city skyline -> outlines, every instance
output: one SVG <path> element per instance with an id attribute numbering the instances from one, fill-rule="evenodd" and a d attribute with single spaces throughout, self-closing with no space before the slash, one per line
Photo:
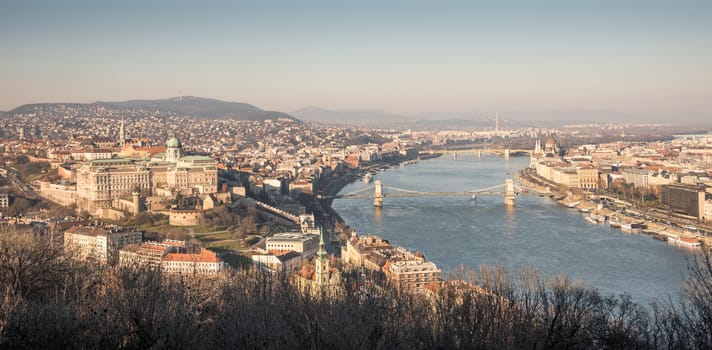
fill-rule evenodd
<path id="1" fill-rule="evenodd" d="M 703 121 L 712 116 L 711 34 L 712 26 L 705 17 L 712 5 L 705 2 L 600 1 L 571 4 L 560 0 L 533 4 L 511 1 L 495 5 L 478 2 L 417 2 L 301 3 L 155 2 L 89 3 L 77 2 L 9 1 L 0 5 L 0 45 L 4 48 L 0 66 L 0 110 L 8 110 L 30 102 L 84 102 L 161 98 L 183 94 L 252 104 L 264 109 L 290 112 L 309 105 L 338 110 L 378 109 L 399 113 L 413 113 L 472 110 L 609 110 L 656 119 Z"/>

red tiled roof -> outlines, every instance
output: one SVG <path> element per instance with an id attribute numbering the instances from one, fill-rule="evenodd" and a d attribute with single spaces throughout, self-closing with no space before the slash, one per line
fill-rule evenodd
<path id="1" fill-rule="evenodd" d="M 201 249 L 201 252 L 198 254 L 191 254 L 171 253 L 167 254 L 164 258 L 165 261 L 174 261 L 197 262 L 202 262 L 215 263 L 223 261 L 215 253 L 206 249 Z"/>

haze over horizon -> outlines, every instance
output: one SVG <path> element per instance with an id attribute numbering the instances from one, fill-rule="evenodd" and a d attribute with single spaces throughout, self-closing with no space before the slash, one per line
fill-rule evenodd
<path id="1" fill-rule="evenodd" d="M 252 104 L 263 109 L 287 112 L 310 106 L 336 110 L 378 110 L 409 115 L 429 112 L 501 110 L 607 110 L 659 120 L 705 121 L 712 117 L 712 22 L 708 18 L 712 5 L 709 1 L 547 1 L 541 2 L 505 1 L 494 4 L 465 1 L 426 2 L 416 1 L 337 3 L 325 1 L 293 2 L 154 2 L 9 1 L 0 2 L 0 48 L 0 110 L 9 110 L 26 103 L 114 101 L 161 98 L 183 94 Z"/>

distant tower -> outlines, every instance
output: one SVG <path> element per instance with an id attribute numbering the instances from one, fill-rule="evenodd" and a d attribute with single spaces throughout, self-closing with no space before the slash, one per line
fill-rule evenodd
<path id="1" fill-rule="evenodd" d="M 504 201 L 505 205 L 510 206 L 514 206 L 515 204 L 515 199 L 516 193 L 514 189 L 514 185 L 513 180 L 509 178 L 505 180 L 505 190 Z"/>
<path id="2" fill-rule="evenodd" d="M 180 141 L 177 137 L 173 136 L 166 143 L 166 150 L 165 157 L 166 161 L 175 162 L 182 157 L 182 145 Z"/>
<path id="3" fill-rule="evenodd" d="M 499 130 L 499 120 L 498 111 L 496 114 L 495 122 L 496 120 L 495 131 L 498 132 Z"/>
<path id="4" fill-rule="evenodd" d="M 330 281 L 329 274 L 329 261 L 325 247 L 325 244 L 323 236 L 323 232 L 320 232 L 320 236 L 319 251 L 317 252 L 317 256 L 315 260 L 315 284 L 318 286 L 323 286 L 328 285 Z"/>
<path id="5" fill-rule="evenodd" d="M 133 212 L 133 216 L 137 216 L 140 210 L 140 190 L 137 186 L 132 192 Z"/>
<path id="6" fill-rule="evenodd" d="M 381 180 L 376 180 L 374 183 L 374 207 L 383 207 L 383 197 L 384 197 L 382 189 L 382 185 Z"/>
<path id="7" fill-rule="evenodd" d="M 24 140 L 25 137 L 24 132 L 24 127 L 21 127 L 19 130 L 19 139 L 20 141 Z"/>
<path id="8" fill-rule="evenodd" d="M 124 124 L 124 117 L 122 116 L 119 132 L 119 145 L 123 147 L 125 143 L 126 138 Z"/>

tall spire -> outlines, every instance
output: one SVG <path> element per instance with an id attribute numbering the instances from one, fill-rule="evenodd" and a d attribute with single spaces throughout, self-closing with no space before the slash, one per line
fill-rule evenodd
<path id="1" fill-rule="evenodd" d="M 126 138 L 125 134 L 124 123 L 124 117 L 122 114 L 122 116 L 119 133 L 119 142 L 122 147 L 125 143 Z"/>
<path id="2" fill-rule="evenodd" d="M 496 119 L 495 117 L 496 121 L 495 130 L 497 133 L 499 130 L 499 116 L 497 111 L 496 114 Z"/>
<path id="3" fill-rule="evenodd" d="M 325 243 L 323 235 L 323 230 L 324 229 L 320 230 L 320 235 L 319 250 L 317 253 L 318 260 L 319 259 L 326 259 L 326 257 L 328 254 L 325 248 Z"/>
<path id="4" fill-rule="evenodd" d="M 324 286 L 330 284 L 329 265 L 329 261 L 327 255 L 323 234 L 323 228 L 320 232 L 320 236 L 319 251 L 317 252 L 317 256 L 314 262 L 315 264 L 315 282 L 317 286 Z"/>

